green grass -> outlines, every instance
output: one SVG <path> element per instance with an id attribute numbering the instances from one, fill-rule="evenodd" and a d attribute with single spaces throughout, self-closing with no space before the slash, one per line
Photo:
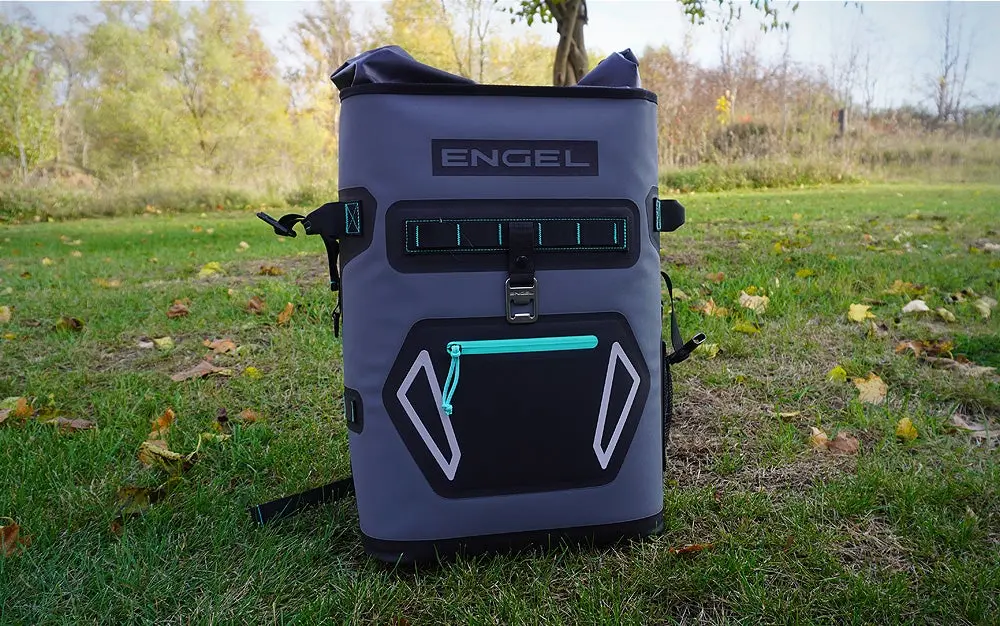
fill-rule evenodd
<path id="1" fill-rule="evenodd" d="M 330 330 L 334 296 L 325 288 L 325 254 L 315 238 L 279 240 L 249 212 L 157 215 L 10 226 L 0 229 L 0 305 L 13 306 L 13 320 L 0 328 L 0 397 L 27 396 L 67 414 L 97 421 L 97 430 L 61 434 L 37 419 L 0 425 L 0 516 L 11 516 L 34 541 L 20 556 L 0 557 L 0 624 L 95 623 L 474 623 L 665 624 L 697 621 L 747 623 L 992 623 L 1000 612 L 1000 467 L 998 453 L 947 426 L 956 410 L 974 421 L 1000 423 L 1000 379 L 936 370 L 892 349 L 900 339 L 952 338 L 959 351 L 980 364 L 999 364 L 1000 311 L 983 321 L 969 302 L 945 304 L 944 295 L 968 289 L 1000 299 L 1000 256 L 970 251 L 977 240 L 1000 241 L 1000 187 L 840 186 L 831 188 L 683 196 L 689 223 L 663 238 L 664 267 L 691 300 L 677 304 L 685 334 L 703 330 L 722 350 L 714 360 L 699 355 L 675 369 L 676 412 L 670 445 L 663 535 L 604 549 L 477 557 L 419 573 L 395 571 L 364 557 L 351 500 L 262 530 L 251 527 L 246 506 L 329 481 L 350 471 L 340 391 L 340 346 Z M 173 493 L 112 533 L 119 487 L 162 485 L 167 474 L 140 464 L 135 455 L 154 418 L 170 405 L 179 415 L 168 440 L 173 451 L 190 452 L 224 406 L 232 416 L 249 407 L 263 416 L 257 423 L 236 426 L 229 441 L 206 444 Z M 243 351 L 215 358 L 235 376 L 174 383 L 168 375 L 194 364 L 206 352 L 202 340 L 231 336 Z M 896 279 L 926 285 L 930 307 L 948 306 L 958 321 L 898 315 L 907 297 L 885 293 Z M 829 381 L 826 372 L 839 363 L 854 377 L 876 372 L 890 388 L 885 406 L 859 405 L 854 385 Z M 862 442 L 858 456 L 817 455 L 807 444 L 811 426 L 848 431 Z M 752 284 L 767 293 L 771 305 L 758 319 L 735 301 Z M 868 303 L 884 328 L 871 333 L 845 316 L 851 303 Z M 172 351 L 140 350 L 139 337 L 167 335 L 177 342 Z M 896 421 L 910 416 L 921 435 L 905 445 L 894 437 Z M 730 316 L 706 318 L 689 306 L 711 296 Z M 176 298 L 190 298 L 190 316 L 169 320 L 164 312 Z M 715 547 L 690 556 L 671 556 L 669 547 L 709 542 Z M 269 308 L 258 317 L 243 308 L 251 295 L 262 295 Z M 60 315 L 83 320 L 80 332 L 53 330 Z M 297 305 L 290 324 L 277 326 L 276 315 L 287 301 Z M 732 332 L 738 319 L 759 323 L 759 335 Z M 199 267 L 219 261 L 226 274 L 197 278 Z M 259 276 L 262 263 L 283 267 L 284 276 Z M 94 279 L 119 280 L 118 288 L 100 287 Z M 251 365 L 262 373 L 258 380 L 244 374 Z M 716 271 L 726 275 L 718 284 L 705 276 Z"/>

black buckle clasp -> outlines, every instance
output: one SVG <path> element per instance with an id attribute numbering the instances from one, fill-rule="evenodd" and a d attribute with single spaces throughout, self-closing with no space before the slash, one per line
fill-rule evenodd
<path id="1" fill-rule="evenodd" d="M 280 236 L 291 237 L 296 237 L 297 233 L 294 230 L 294 225 L 301 222 L 307 218 L 297 214 L 288 214 L 283 216 L 277 220 L 264 212 L 257 212 L 257 217 L 271 225 L 275 233 Z"/>

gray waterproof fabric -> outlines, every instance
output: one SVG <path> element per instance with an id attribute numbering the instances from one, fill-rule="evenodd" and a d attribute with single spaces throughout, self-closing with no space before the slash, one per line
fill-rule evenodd
<path id="1" fill-rule="evenodd" d="M 344 385 L 361 394 L 364 416 L 363 430 L 350 433 L 350 449 L 361 529 L 370 538 L 398 541 L 426 541 L 625 522 L 655 516 L 662 510 L 661 315 L 659 238 L 646 210 L 657 183 L 656 104 L 647 98 L 567 97 L 561 92 L 478 91 L 465 80 L 418 63 L 396 47 L 371 51 L 345 63 L 332 78 L 342 90 L 339 185 L 345 194 L 366 190 L 376 205 L 370 244 L 342 265 Z M 503 287 L 507 269 L 460 271 L 467 257 L 448 255 L 456 265 L 448 271 L 398 271 L 389 261 L 392 247 L 388 213 L 397 202 L 465 200 L 470 217 L 476 217 L 477 201 L 522 199 L 602 199 L 634 204 L 637 236 L 628 242 L 638 250 L 636 263 L 627 267 L 537 270 L 539 316 L 611 312 L 623 315 L 639 347 L 649 385 L 631 442 L 619 452 L 624 457 L 613 481 L 597 486 L 454 498 L 436 493 L 408 449 L 384 402 L 388 377 L 413 326 L 431 319 L 505 318 Z M 479 175 L 433 176 L 434 140 L 597 141 L 598 176 Z M 574 90 L 600 86 L 632 90 L 640 85 L 635 57 L 628 51 L 608 57 Z M 457 86 L 459 91 L 405 93 L 406 84 Z M 580 427 L 592 433 L 599 406 L 580 418 Z M 402 85 L 397 91 L 352 91 L 352 86 Z M 443 388 L 446 370 L 435 365 L 436 384 Z M 518 464 L 520 450 L 510 449 L 509 463 Z M 451 418 L 475 420 L 474 410 Z M 425 346 L 428 351 L 443 350 L 443 346 Z M 548 444 L 558 449 L 558 437 Z"/>

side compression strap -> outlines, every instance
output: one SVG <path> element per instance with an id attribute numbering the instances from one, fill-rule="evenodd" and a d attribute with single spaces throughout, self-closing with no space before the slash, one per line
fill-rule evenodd
<path id="1" fill-rule="evenodd" d="M 706 338 L 703 333 L 698 333 L 686 343 L 683 341 L 677 320 L 672 293 L 672 284 L 670 279 L 666 272 L 661 272 L 661 276 L 665 282 L 667 287 L 667 293 L 670 304 L 670 321 L 671 341 L 673 352 L 666 357 L 670 364 L 677 364 L 682 362 L 688 358 L 693 350 L 699 345 L 704 342 Z"/>
<path id="2" fill-rule="evenodd" d="M 249 511 L 254 522 L 259 526 L 294 515 L 307 507 L 343 499 L 353 494 L 355 489 L 352 475 L 337 481 L 296 494 L 265 503 L 250 507 Z"/>

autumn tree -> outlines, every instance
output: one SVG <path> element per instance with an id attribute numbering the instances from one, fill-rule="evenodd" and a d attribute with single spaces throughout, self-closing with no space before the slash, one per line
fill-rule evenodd
<path id="1" fill-rule="evenodd" d="M 589 69 L 589 61 L 584 38 L 584 29 L 588 22 L 587 0 L 521 0 L 511 11 L 516 19 L 523 19 L 530 27 L 536 19 L 544 23 L 555 22 L 559 38 L 552 65 L 552 83 L 556 86 L 576 85 Z M 710 9 L 715 6 L 722 8 L 722 13 L 716 17 L 727 25 L 741 17 L 742 5 L 735 0 L 677 0 L 692 23 L 703 24 L 710 14 Z M 761 27 L 765 30 L 787 26 L 787 22 L 780 21 L 777 10 L 771 0 L 747 0 L 746 4 L 761 14 L 763 18 Z M 797 3 L 787 2 L 793 12 L 797 7 Z"/>
<path id="2" fill-rule="evenodd" d="M 0 155 L 12 156 L 16 159 L 22 180 L 27 178 L 30 167 L 39 161 L 51 157 L 53 129 L 52 117 L 49 107 L 51 86 L 44 71 L 39 62 L 39 44 L 44 38 L 40 32 L 4 21 L 0 23 Z"/>

